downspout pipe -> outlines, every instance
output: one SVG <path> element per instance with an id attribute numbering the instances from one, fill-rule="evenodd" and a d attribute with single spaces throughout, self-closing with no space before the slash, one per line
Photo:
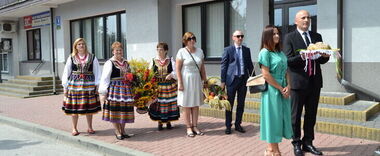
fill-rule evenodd
<path id="1" fill-rule="evenodd" d="M 352 83 L 346 80 L 345 79 L 344 68 L 344 64 L 343 57 L 344 59 L 343 46 L 343 28 L 344 30 L 343 21 L 343 9 L 344 5 L 343 4 L 344 0 L 338 0 L 338 33 L 338 47 L 340 50 L 341 56 L 343 56 L 339 59 L 337 59 L 337 76 L 339 83 L 345 87 L 347 89 L 352 90 L 359 93 L 363 94 L 368 97 L 374 101 L 380 101 L 380 95 L 379 95 L 368 90 Z"/>
<path id="2" fill-rule="evenodd" d="M 52 65 L 53 81 L 53 92 L 51 92 L 55 95 L 57 94 L 56 87 L 56 79 L 55 62 L 55 42 L 54 38 L 55 40 L 54 33 L 54 18 L 53 14 L 54 10 L 53 8 L 50 8 L 51 26 L 50 24 L 51 28 L 51 43 L 52 55 L 51 59 L 52 57 L 51 63 L 52 61 Z"/>

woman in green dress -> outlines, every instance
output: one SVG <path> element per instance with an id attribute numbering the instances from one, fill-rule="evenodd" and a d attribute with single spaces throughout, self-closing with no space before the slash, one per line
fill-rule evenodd
<path id="1" fill-rule="evenodd" d="M 260 120 L 260 140 L 264 140 L 269 143 L 265 153 L 266 156 L 280 156 L 281 154 L 277 143 L 282 142 L 282 138 L 291 139 L 293 134 L 291 124 L 291 108 L 289 96 L 290 94 L 290 80 L 287 71 L 287 58 L 281 50 L 280 34 L 277 28 L 271 25 L 267 25 L 262 34 L 261 49 L 258 61 L 261 67 L 262 73 L 268 85 L 268 90 L 261 93 Z"/>

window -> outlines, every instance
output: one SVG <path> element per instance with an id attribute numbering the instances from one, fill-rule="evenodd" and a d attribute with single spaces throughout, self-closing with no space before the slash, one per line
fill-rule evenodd
<path id="1" fill-rule="evenodd" d="M 9 72 L 8 59 L 8 53 L 0 53 L 0 58 L 1 60 L 0 61 L 2 69 L 1 67 L 1 73 L 7 73 Z"/>
<path id="2" fill-rule="evenodd" d="M 27 46 L 28 60 L 41 60 L 41 38 L 40 29 L 36 29 L 32 30 L 28 30 L 27 33 Z"/>
<path id="3" fill-rule="evenodd" d="M 208 61 L 219 61 L 223 53 L 224 47 L 229 45 L 233 42 L 231 38 L 231 34 L 237 29 L 245 32 L 246 28 L 246 12 L 247 0 L 226 0 L 224 1 L 217 1 L 201 3 L 183 6 L 183 33 L 188 32 L 192 32 L 196 35 L 197 39 L 196 46 L 202 48 L 205 54 L 205 59 Z"/>
<path id="4" fill-rule="evenodd" d="M 289 32 L 294 31 L 296 28 L 296 24 L 295 26 L 294 20 L 296 13 L 300 10 L 306 10 L 310 13 L 311 19 L 311 25 L 309 29 L 316 32 L 317 28 L 317 0 L 272 0 L 270 6 L 271 10 L 270 15 L 271 22 L 269 23 L 273 24 L 279 28 L 282 33 L 282 37 L 283 36 Z"/>
<path id="5" fill-rule="evenodd" d="M 117 41 L 121 42 L 124 46 L 124 54 L 126 58 L 126 14 L 123 12 L 117 12 L 119 13 L 114 13 L 92 17 L 81 19 L 71 21 L 71 43 L 75 42 L 75 39 L 80 37 L 85 39 L 89 51 L 94 54 L 100 60 L 106 60 L 112 56 L 111 46 L 113 42 Z"/>

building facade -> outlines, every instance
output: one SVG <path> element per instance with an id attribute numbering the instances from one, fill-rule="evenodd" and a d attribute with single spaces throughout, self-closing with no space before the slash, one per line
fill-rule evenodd
<path id="1" fill-rule="evenodd" d="M 268 24 L 273 24 L 279 27 L 284 35 L 285 33 L 294 30 L 294 17 L 296 12 L 301 9 L 309 10 L 313 19 L 311 29 L 322 34 L 324 41 L 334 47 L 342 49 L 343 57 L 343 75 L 342 79 L 337 79 L 336 60 L 332 57 L 328 63 L 322 66 L 324 82 L 323 92 L 341 92 L 354 91 L 341 84 L 342 80 L 349 83 L 359 89 L 374 96 L 380 95 L 380 79 L 376 79 L 380 72 L 380 56 L 375 49 L 380 49 L 379 39 L 374 35 L 380 33 L 380 18 L 377 14 L 377 8 L 380 4 L 380 1 L 372 0 L 357 1 L 353 0 L 114 0 L 110 1 L 96 0 L 0 0 L 0 26 L 12 28 L 6 30 L 0 29 L 0 39 L 2 47 L 0 52 L 1 64 L 1 78 L 7 80 L 19 75 L 52 75 L 61 76 L 66 59 L 70 55 L 73 41 L 79 37 L 85 38 L 90 51 L 95 54 L 102 64 L 112 55 L 110 45 L 115 41 L 121 41 L 125 46 L 125 54 L 128 59 L 137 58 L 149 59 L 155 56 L 155 47 L 158 42 L 168 42 L 170 55 L 175 56 L 178 49 L 183 46 L 181 39 L 184 32 L 189 31 L 194 32 L 197 38 L 197 46 L 204 50 L 206 58 L 206 67 L 207 75 L 214 76 L 220 76 L 220 60 L 224 47 L 232 43 L 231 38 L 232 32 L 237 29 L 242 30 L 245 34 L 244 44 L 251 48 L 253 62 L 257 62 L 262 30 Z M 259 72 L 257 64 L 255 71 Z"/>

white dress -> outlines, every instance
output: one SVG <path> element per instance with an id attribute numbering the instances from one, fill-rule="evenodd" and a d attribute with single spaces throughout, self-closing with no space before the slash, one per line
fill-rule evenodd
<path id="1" fill-rule="evenodd" d="M 178 91 L 177 101 L 179 106 L 186 107 L 194 107 L 202 105 L 203 103 L 202 98 L 203 100 L 202 85 L 202 81 L 200 73 L 188 51 L 184 48 L 180 48 L 178 52 L 176 58 L 183 61 L 183 63 L 181 71 L 183 82 L 184 91 Z M 201 68 L 202 60 L 204 59 L 204 55 L 202 50 L 200 48 L 196 48 L 196 49 L 195 53 L 191 53 L 198 65 L 199 68 Z"/>

